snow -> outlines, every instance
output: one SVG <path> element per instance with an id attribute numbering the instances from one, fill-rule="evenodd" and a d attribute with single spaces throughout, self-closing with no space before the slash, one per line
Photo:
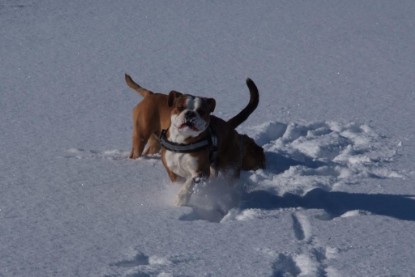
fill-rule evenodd
<path id="1" fill-rule="evenodd" d="M 155 1 L 119 1 L 5 0 L 0 2 L 0 131 L 0 276 L 98 276 L 102 277 L 131 276 L 411 276 L 415 274 L 415 195 L 413 186 L 415 177 L 415 125 L 413 120 L 415 103 L 415 2 L 411 1 Z M 176 207 L 173 203 L 180 186 L 171 184 L 158 156 L 128 160 L 131 143 L 131 110 L 141 98 L 127 88 L 123 77 L 126 72 L 146 88 L 162 92 L 175 90 L 216 99 L 215 115 L 228 120 L 248 103 L 247 77 L 251 77 L 259 88 L 260 102 L 258 109 L 237 130 L 254 138 L 266 151 L 268 169 L 243 173 L 239 184 L 234 188 L 227 186 L 221 178 L 197 185 L 190 207 Z"/>

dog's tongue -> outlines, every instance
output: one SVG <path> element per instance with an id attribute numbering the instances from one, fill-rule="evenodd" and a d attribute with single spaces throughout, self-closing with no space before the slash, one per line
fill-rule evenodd
<path id="1" fill-rule="evenodd" d="M 197 131 L 197 129 L 192 122 L 187 122 L 183 123 L 180 127 L 180 129 L 185 128 L 186 128 L 186 127 L 191 129 Z"/>

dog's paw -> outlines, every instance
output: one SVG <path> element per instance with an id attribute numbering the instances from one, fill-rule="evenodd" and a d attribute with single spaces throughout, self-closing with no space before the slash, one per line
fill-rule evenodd
<path id="1" fill-rule="evenodd" d="M 175 201 L 176 206 L 186 206 L 188 203 L 190 199 L 191 195 L 192 194 L 187 191 L 180 191 L 177 197 L 176 202 Z"/>
<path id="2" fill-rule="evenodd" d="M 131 159 L 138 159 L 140 156 L 138 153 L 132 152 L 131 153 L 129 157 Z"/>
<path id="3" fill-rule="evenodd" d="M 196 176 L 198 177 L 194 177 L 192 180 L 192 184 L 193 186 L 197 184 L 204 183 L 206 183 L 208 179 L 208 177 L 204 176 Z"/>

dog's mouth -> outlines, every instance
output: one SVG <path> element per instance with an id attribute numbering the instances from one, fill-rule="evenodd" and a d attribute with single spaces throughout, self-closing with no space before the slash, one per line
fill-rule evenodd
<path id="1" fill-rule="evenodd" d="M 185 122 L 179 126 L 179 130 L 180 129 L 188 128 L 194 131 L 199 131 L 198 129 L 192 121 L 187 121 Z"/>

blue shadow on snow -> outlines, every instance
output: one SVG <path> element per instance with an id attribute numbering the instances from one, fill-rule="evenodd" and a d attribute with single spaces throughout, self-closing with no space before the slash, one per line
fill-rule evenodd
<path id="1" fill-rule="evenodd" d="M 347 212 L 357 210 L 366 211 L 376 215 L 387 216 L 403 220 L 415 221 L 415 200 L 410 198 L 415 196 L 403 195 L 379 194 L 369 194 L 326 191 L 317 187 L 303 196 L 288 193 L 282 196 L 278 196 L 266 191 L 254 191 L 244 195 L 241 209 L 248 209 L 253 208 L 271 210 L 283 208 L 294 208 L 299 207 L 307 209 L 322 209 L 332 218 L 338 217 Z"/>
<path id="2" fill-rule="evenodd" d="M 329 164 L 321 161 L 314 160 L 304 155 L 300 158 L 302 161 L 286 157 L 280 154 L 275 153 L 271 152 L 265 152 L 267 162 L 267 166 L 266 170 L 275 174 L 279 174 L 287 170 L 293 166 L 304 166 L 308 168 L 316 169 L 323 166 L 327 166 Z"/>

